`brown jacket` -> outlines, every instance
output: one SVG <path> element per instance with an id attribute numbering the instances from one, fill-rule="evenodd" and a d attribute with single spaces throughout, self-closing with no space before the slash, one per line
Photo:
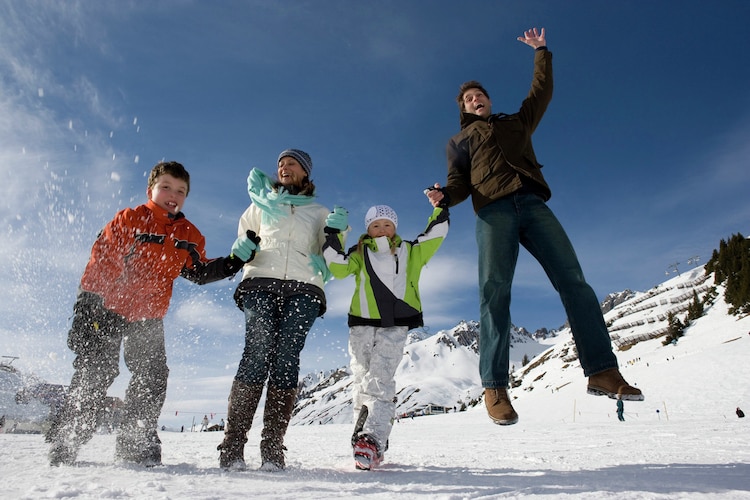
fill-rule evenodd
<path id="1" fill-rule="evenodd" d="M 552 97 L 553 86 L 552 67 L 552 54 L 545 47 L 535 50 L 533 79 L 529 93 L 517 113 L 509 115 L 503 113 L 491 115 L 488 119 L 469 113 L 461 113 L 461 131 L 449 140 L 446 150 L 448 165 L 447 183 L 444 190 L 449 198 L 450 206 L 456 205 L 471 196 L 475 212 L 491 202 L 529 185 L 547 201 L 551 196 L 551 192 L 541 172 L 542 165 L 538 163 L 533 148 L 531 138 Z"/>

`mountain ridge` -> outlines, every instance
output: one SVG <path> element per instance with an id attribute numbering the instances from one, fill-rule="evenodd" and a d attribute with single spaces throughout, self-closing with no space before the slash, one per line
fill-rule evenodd
<path id="1" fill-rule="evenodd" d="M 410 416 L 431 413 L 435 407 L 457 412 L 481 401 L 483 390 L 478 372 L 479 322 L 462 319 L 455 327 L 427 336 L 413 331 L 404 349 L 404 357 L 396 372 L 396 416 Z M 668 332 L 667 316 L 685 312 L 695 293 L 705 296 L 712 286 L 702 266 L 685 272 L 644 292 L 625 291 L 608 294 L 601 304 L 614 349 L 622 367 L 628 351 L 633 345 L 661 338 Z M 583 377 L 571 331 L 567 324 L 557 330 L 541 329 L 533 333 L 513 326 L 511 333 L 511 376 L 512 397 L 516 399 L 540 386 L 553 392 Z M 303 425 L 352 422 L 351 374 L 346 366 L 335 369 L 308 375 L 302 379 L 292 425 Z M 713 301 L 723 300 L 720 286 L 719 294 Z M 657 341 L 653 349 L 664 347 Z"/>

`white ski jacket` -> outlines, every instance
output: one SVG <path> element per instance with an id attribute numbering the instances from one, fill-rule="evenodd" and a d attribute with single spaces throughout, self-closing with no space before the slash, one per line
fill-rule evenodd
<path id="1" fill-rule="evenodd" d="M 266 278 L 297 281 L 315 286 L 323 290 L 324 286 L 324 276 L 313 264 L 313 255 L 318 256 L 322 260 L 322 247 L 325 240 L 325 223 L 329 210 L 315 201 L 306 205 L 295 206 L 291 205 L 281 206 L 286 214 L 276 221 L 271 221 L 267 215 L 265 216 L 260 208 L 253 204 L 248 207 L 239 220 L 238 235 L 244 235 L 248 229 L 254 231 L 261 239 L 258 250 L 253 260 L 243 266 L 243 281 L 253 278 Z"/>

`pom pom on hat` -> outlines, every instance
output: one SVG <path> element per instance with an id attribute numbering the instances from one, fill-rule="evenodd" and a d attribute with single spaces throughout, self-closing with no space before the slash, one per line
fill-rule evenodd
<path id="1" fill-rule="evenodd" d="M 312 166 L 313 168 L 311 157 L 305 152 L 301 150 L 297 149 L 288 149 L 281 152 L 278 158 L 277 163 L 284 157 L 289 157 L 293 158 L 300 164 L 309 178 L 311 176 Z"/>
<path id="2" fill-rule="evenodd" d="M 396 212 L 390 207 L 386 205 L 377 205 L 369 208 L 365 217 L 365 227 L 368 228 L 373 221 L 381 219 L 386 219 L 391 221 L 397 229 L 398 223 L 398 218 Z"/>

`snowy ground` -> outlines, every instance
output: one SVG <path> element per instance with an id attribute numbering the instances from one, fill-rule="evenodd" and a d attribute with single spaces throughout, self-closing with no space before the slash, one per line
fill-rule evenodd
<path id="1" fill-rule="evenodd" d="M 179 499 L 260 498 L 363 498 L 384 499 L 393 497 L 443 499 L 482 498 L 586 498 L 595 499 L 750 498 L 750 455 L 747 418 L 671 420 L 628 416 L 628 421 L 620 424 L 612 414 L 602 422 L 561 422 L 557 419 L 524 418 L 529 410 L 519 403 L 518 408 L 522 420 L 516 426 L 500 427 L 489 423 L 482 407 L 463 413 L 418 418 L 397 423 L 391 438 L 393 445 L 382 468 L 368 472 L 354 470 L 347 441 L 350 430 L 349 425 L 295 426 L 288 431 L 288 469 L 280 474 L 252 471 L 227 473 L 217 468 L 218 433 L 161 433 L 164 444 L 164 466 L 148 470 L 113 464 L 114 436 L 98 435 L 82 450 L 77 467 L 50 468 L 46 462 L 46 448 L 40 435 L 0 435 L 0 446 L 6 455 L 0 468 L 5 498 L 166 498 Z M 246 455 L 251 468 L 259 466 L 258 431 L 252 431 Z"/>

